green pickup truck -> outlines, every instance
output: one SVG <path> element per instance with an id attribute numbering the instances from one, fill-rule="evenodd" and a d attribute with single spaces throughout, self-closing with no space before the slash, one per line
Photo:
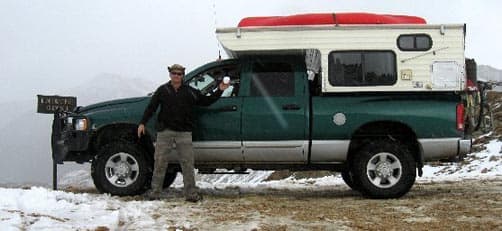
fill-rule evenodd
<path id="1" fill-rule="evenodd" d="M 322 170 L 339 171 L 347 184 L 369 198 L 398 198 L 407 193 L 420 175 L 425 161 L 450 160 L 468 153 L 471 147 L 471 140 L 465 131 L 465 115 L 462 80 L 456 90 L 442 89 L 435 91 L 436 83 L 412 82 L 421 76 L 411 74 L 420 72 L 421 66 L 398 60 L 405 57 L 395 43 L 403 35 L 397 34 L 392 37 L 392 48 L 371 50 L 367 48 L 325 52 L 320 48 L 321 71 L 310 72 L 311 63 L 305 61 L 307 51 L 300 49 L 260 52 L 239 52 L 237 48 L 227 51 L 234 58 L 208 63 L 186 74 L 184 82 L 206 94 L 211 94 L 225 76 L 231 77 L 231 85 L 217 102 L 209 106 L 195 109 L 196 126 L 193 135 L 196 167 L 200 173 L 212 174 L 216 169 L 227 169 L 229 173 L 244 173 L 247 169 L 260 170 Z M 153 165 L 154 144 L 156 140 L 155 117 L 147 125 L 147 134 L 139 140 L 136 135 L 137 127 L 150 96 L 104 102 L 77 108 L 73 111 L 58 114 L 53 127 L 54 158 L 59 164 L 68 161 L 92 163 L 92 176 L 96 187 L 99 191 L 116 195 L 133 195 L 143 193 L 149 186 Z M 174 154 L 167 171 L 164 186 L 169 188 L 180 169 Z M 441 73 L 448 73 L 453 65 L 440 63 Z M 398 26 L 399 33 L 421 36 L 425 33 L 411 33 Z M 246 39 L 246 30 L 239 30 L 239 39 Z M 395 85 L 397 90 L 384 90 Z M 440 26 L 426 30 L 441 30 Z M 339 91 L 336 86 L 346 87 Z M 409 84 L 410 90 L 404 90 Z"/>
<path id="2" fill-rule="evenodd" d="M 305 66 L 301 59 L 290 56 L 277 57 L 271 56 L 245 59 L 218 61 L 204 65 L 186 75 L 187 83 L 205 93 L 215 90 L 224 75 L 232 77 L 231 86 L 216 103 L 208 107 L 196 108 L 196 129 L 193 134 L 196 164 L 199 171 L 209 173 L 217 169 L 229 169 L 243 172 L 247 169 L 262 170 L 326 170 L 341 171 L 348 185 L 371 197 L 400 197 L 410 189 L 415 180 L 417 167 L 420 173 L 424 161 L 445 159 L 468 153 L 471 143 L 470 139 L 464 139 L 463 131 L 459 128 L 458 119 L 461 96 L 454 93 L 444 93 L 406 94 L 402 93 L 314 94 L 317 90 L 307 78 Z M 147 126 L 148 135 L 138 141 L 136 137 L 137 125 L 151 97 L 144 97 L 116 100 L 77 108 L 77 110 L 61 117 L 64 129 L 62 135 L 67 152 L 60 152 L 57 159 L 63 161 L 92 162 L 92 177 L 99 191 L 122 195 L 138 194 L 147 188 L 152 173 L 154 144 L 156 137 L 154 118 Z M 173 163 L 167 174 L 165 187 L 171 184 L 180 168 Z"/>

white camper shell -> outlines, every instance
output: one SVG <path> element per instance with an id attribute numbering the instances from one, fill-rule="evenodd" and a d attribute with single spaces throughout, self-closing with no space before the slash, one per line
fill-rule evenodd
<path id="1" fill-rule="evenodd" d="M 465 25 L 429 25 L 423 24 L 389 25 L 377 24 L 375 25 L 323 25 L 301 26 L 272 26 L 225 28 L 217 29 L 217 38 L 229 56 L 235 58 L 244 55 L 251 54 L 301 52 L 306 55 L 307 69 L 320 77 L 323 93 L 338 92 L 417 91 L 427 92 L 436 91 L 462 91 L 465 87 L 465 60 L 464 51 Z"/>

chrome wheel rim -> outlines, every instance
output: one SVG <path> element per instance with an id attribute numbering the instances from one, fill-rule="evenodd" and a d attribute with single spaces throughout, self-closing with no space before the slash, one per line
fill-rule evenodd
<path id="1" fill-rule="evenodd" d="M 121 152 L 113 155 L 108 159 L 105 165 L 105 175 L 108 181 L 113 185 L 117 187 L 125 187 L 129 186 L 134 183 L 137 179 L 139 174 L 139 166 L 138 162 L 134 156 L 128 153 Z"/>
<path id="2" fill-rule="evenodd" d="M 402 175 L 402 165 L 398 158 L 394 155 L 390 153 L 384 152 L 375 154 L 368 162 L 367 167 L 367 176 L 370 182 L 374 185 L 380 188 L 390 188 L 398 183 Z"/>

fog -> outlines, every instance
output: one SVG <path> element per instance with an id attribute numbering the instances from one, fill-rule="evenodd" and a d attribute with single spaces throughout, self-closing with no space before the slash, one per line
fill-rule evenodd
<path id="1" fill-rule="evenodd" d="M 421 16 L 427 19 L 429 23 L 467 23 L 468 27 L 466 55 L 477 59 L 481 63 L 502 68 L 502 60 L 496 56 L 502 52 L 502 46 L 498 41 L 502 32 L 496 22 L 502 21 L 499 10 L 502 3 L 495 1 L 406 1 L 328 1 L 294 0 L 269 1 L 261 0 L 236 2 L 228 0 L 196 1 L 192 0 L 176 1 L 136 1 L 126 0 L 118 1 L 96 0 L 80 1 L 50 0 L 38 1 L 0 0 L 0 71 L 2 99 L 30 98 L 39 93 L 54 93 L 54 89 L 76 86 L 101 73 L 110 73 L 147 79 L 154 82 L 166 78 L 165 68 L 168 63 L 184 63 L 189 69 L 217 58 L 218 47 L 214 32 L 215 27 L 224 27 L 235 26 L 243 16 L 282 15 L 310 12 L 322 12 L 363 11 L 383 13 L 408 14 Z"/>
<path id="2" fill-rule="evenodd" d="M 498 57 L 502 50 L 502 46 L 499 42 L 502 31 L 497 22 L 502 21 L 499 11 L 502 3 L 495 1 L 402 1 L 398 0 L 386 1 L 276 0 L 233 1 L 228 0 L 196 1 L 192 0 L 176 1 L 141 1 L 123 0 L 119 1 L 97 0 L 77 1 L 55 0 L 34 1 L 22 0 L 0 0 L 0 111 L 0 127 L 2 131 L 0 143 L 0 155 L 3 169 L 9 167 L 9 171 L 0 169 L 0 173 L 4 176 L 0 181 L 46 181 L 50 175 L 50 155 L 49 150 L 50 116 L 35 114 L 36 94 L 58 94 L 77 95 L 79 104 L 91 103 L 112 97 L 129 96 L 146 93 L 167 79 L 166 64 L 181 63 L 190 69 L 216 59 L 218 55 L 219 47 L 214 32 L 217 27 L 233 27 L 245 16 L 282 15 L 313 12 L 368 12 L 417 15 L 423 17 L 431 24 L 450 23 L 467 23 L 466 56 L 475 58 L 480 63 L 502 69 L 502 60 Z M 122 84 L 111 85 L 106 82 L 110 75 L 135 84 L 141 82 L 142 88 L 134 91 Z M 23 174 L 10 173 L 17 170 Z M 40 163 L 45 158 L 48 162 Z"/>

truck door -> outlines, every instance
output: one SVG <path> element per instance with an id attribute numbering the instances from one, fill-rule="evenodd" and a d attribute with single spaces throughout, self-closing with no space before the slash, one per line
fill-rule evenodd
<path id="1" fill-rule="evenodd" d="M 242 115 L 242 133 L 245 163 L 260 162 L 275 162 L 304 163 L 307 159 L 308 143 L 306 130 L 308 122 L 306 118 L 308 99 L 305 87 L 305 65 L 300 60 L 290 57 L 269 57 L 265 58 L 253 58 L 246 61 L 246 69 L 243 74 L 242 90 L 244 91 Z"/>
<path id="2" fill-rule="evenodd" d="M 191 86 L 200 90 L 204 94 L 209 94 L 217 89 L 219 84 L 224 76 L 229 76 L 231 79 L 230 87 L 224 91 L 220 99 L 213 104 L 207 107 L 197 107 L 194 109 L 195 121 L 195 130 L 193 131 L 194 153 L 196 162 L 243 162 L 241 135 L 241 121 L 242 99 L 239 95 L 240 79 L 240 66 L 236 64 L 225 64 L 205 70 L 194 76 L 188 83 Z"/>

